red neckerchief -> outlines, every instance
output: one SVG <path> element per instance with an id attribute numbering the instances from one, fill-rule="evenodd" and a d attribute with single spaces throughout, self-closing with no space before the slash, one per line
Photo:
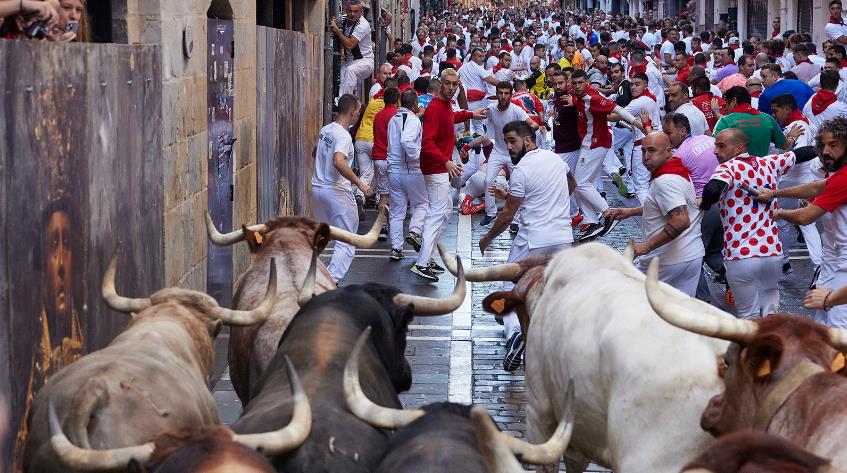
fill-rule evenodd
<path id="1" fill-rule="evenodd" d="M 809 119 L 804 116 L 799 108 L 795 108 L 792 112 L 787 118 L 785 122 L 787 125 L 796 121 L 802 121 L 809 125 Z"/>
<path id="2" fill-rule="evenodd" d="M 637 73 L 646 73 L 647 68 L 647 64 L 648 63 L 644 62 L 642 64 L 635 66 L 631 66 L 629 74 L 630 79 L 631 78 Z"/>
<path id="3" fill-rule="evenodd" d="M 383 98 L 385 89 L 383 89 L 385 88 L 381 89 L 376 93 L 372 99 L 379 99 Z"/>
<path id="4" fill-rule="evenodd" d="M 689 79 L 690 67 L 686 67 L 679 71 L 676 77 L 676 81 L 684 83 L 685 85 L 689 85 Z"/>
<path id="5" fill-rule="evenodd" d="M 610 53 L 610 56 L 620 61 L 622 60 L 622 57 L 619 51 L 615 51 L 614 53 Z"/>
<path id="6" fill-rule="evenodd" d="M 502 63 L 497 63 L 492 69 L 492 75 L 495 74 L 497 74 L 503 67 Z"/>
<path id="7" fill-rule="evenodd" d="M 739 45 L 729 45 L 730 49 L 735 50 L 737 50 L 739 47 Z"/>
<path id="8" fill-rule="evenodd" d="M 418 39 L 418 41 L 420 46 L 424 46 L 427 42 L 428 41 L 424 40 Z"/>
<path id="9" fill-rule="evenodd" d="M 410 83 L 408 84 L 402 84 L 398 85 L 398 89 L 401 93 L 407 90 L 412 89 L 413 89 L 413 85 Z"/>
<path id="10" fill-rule="evenodd" d="M 690 181 L 690 171 L 683 163 L 681 159 L 677 157 L 673 157 L 660 166 L 655 171 L 651 172 L 651 181 L 663 175 L 678 175 Z"/>
<path id="11" fill-rule="evenodd" d="M 762 94 L 762 90 L 757 90 L 759 91 L 751 92 L 751 97 L 754 98 L 759 98 L 761 95 Z"/>
<path id="12" fill-rule="evenodd" d="M 511 46 L 512 45 L 505 44 L 507 45 L 502 45 L 501 48 L 502 51 L 512 52 L 513 50 Z"/>
<path id="13" fill-rule="evenodd" d="M 642 93 L 641 96 L 645 96 L 650 98 L 656 102 L 657 102 L 657 100 L 654 94 L 653 94 L 646 88 L 645 88 Z"/>
<path id="14" fill-rule="evenodd" d="M 840 59 L 840 67 L 842 68 L 847 67 L 847 60 L 843 59 Z"/>
<path id="15" fill-rule="evenodd" d="M 833 24 L 837 24 L 842 25 L 844 24 L 842 19 L 841 18 L 835 19 L 837 18 L 830 17 L 828 21 L 828 23 Z"/>
<path id="16" fill-rule="evenodd" d="M 703 52 L 701 45 L 696 48 L 692 48 L 692 52 L 696 53 Z M 694 60 L 692 55 L 691 59 L 689 60 L 693 63 Z"/>
<path id="17" fill-rule="evenodd" d="M 431 74 L 431 69 L 421 68 L 423 69 L 420 69 L 419 73 L 421 76 L 429 74 Z"/>
<path id="18" fill-rule="evenodd" d="M 777 31 L 775 31 L 771 33 L 771 37 L 773 38 L 777 37 L 777 35 L 781 32 Z"/>
<path id="19" fill-rule="evenodd" d="M 462 63 L 460 62 L 455 58 L 451 59 L 446 59 L 448 60 L 446 61 L 455 66 L 456 70 L 457 70 L 462 67 Z"/>
<path id="20" fill-rule="evenodd" d="M 823 112 L 828 106 L 836 101 L 837 97 L 835 93 L 823 89 L 819 89 L 813 96 L 811 105 L 812 113 L 816 116 Z"/>
<path id="21" fill-rule="evenodd" d="M 755 156 L 752 156 L 747 153 L 743 153 L 735 158 L 751 166 L 754 170 L 758 170 L 759 163 Z"/>
<path id="22" fill-rule="evenodd" d="M 688 56 L 687 62 L 688 66 L 692 66 L 695 65 L 695 61 L 693 55 L 692 56 Z"/>
<path id="23" fill-rule="evenodd" d="M 745 113 L 755 115 L 759 115 L 760 111 L 754 108 L 749 104 L 739 104 L 732 109 L 730 113 Z"/>

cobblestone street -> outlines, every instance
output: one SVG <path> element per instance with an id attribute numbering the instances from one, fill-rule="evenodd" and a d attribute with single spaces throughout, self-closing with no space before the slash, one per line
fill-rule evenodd
<path id="1" fill-rule="evenodd" d="M 482 311 L 481 302 L 491 292 L 498 289 L 502 283 L 468 283 L 469 296 L 461 308 L 450 315 L 414 319 L 410 327 L 407 355 L 413 370 L 413 384 L 410 391 L 400 396 L 405 408 L 415 408 L 429 403 L 447 400 L 481 405 L 489 411 L 502 430 L 523 438 L 525 429 L 525 396 L 522 369 L 512 373 L 502 370 L 502 363 L 505 352 L 502 326 L 498 325 L 492 315 Z M 414 253 L 407 249 L 405 259 L 399 262 L 390 261 L 387 256 L 389 245 L 381 242 L 371 250 L 359 250 L 343 285 L 375 281 L 393 285 L 406 292 L 430 296 L 448 294 L 452 289 L 455 280 L 448 273 L 436 284 L 425 283 L 409 271 Z M 478 242 L 488 229 L 477 225 L 483 214 L 466 217 L 456 213 L 441 243 L 475 266 L 484 266 L 505 262 L 511 242 L 508 232 L 500 236 L 483 257 L 479 253 Z M 790 279 L 783 278 L 781 289 L 781 308 L 787 312 L 807 314 L 801 303 L 813 271 L 805 247 L 792 248 L 792 262 L 795 272 Z M 214 389 L 221 413 L 222 422 L 228 424 L 238 418 L 241 408 L 229 382 L 228 373 L 224 372 Z M 619 250 L 623 249 L 630 238 L 641 239 L 637 220 L 624 220 L 609 236 L 599 240 Z M 605 182 L 613 206 L 633 206 L 637 201 L 622 202 L 611 182 Z M 222 337 L 218 344 L 218 372 L 225 370 L 226 350 L 226 337 Z M 710 282 L 714 300 L 723 302 L 723 287 Z M 374 211 L 369 211 L 368 221 L 361 224 L 360 231 L 367 231 L 374 217 Z M 587 471 L 607 471 L 593 464 Z M 332 255 L 331 248 L 324 253 L 325 262 Z"/>

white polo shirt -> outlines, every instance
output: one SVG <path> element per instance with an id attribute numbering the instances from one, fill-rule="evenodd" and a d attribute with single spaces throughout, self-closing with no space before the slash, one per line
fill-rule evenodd
<path id="1" fill-rule="evenodd" d="M 549 150 L 535 149 L 525 155 L 511 173 L 509 184 L 509 195 L 524 198 L 517 215 L 520 227 L 514 243 L 521 245 L 525 244 L 532 249 L 573 242 L 573 231 L 570 223 L 569 194 L 567 181 L 568 167 L 558 155 Z"/>
<path id="2" fill-rule="evenodd" d="M 504 138 L 503 129 L 506 124 L 516 120 L 525 121 L 530 117 L 525 110 L 517 105 L 510 102 L 509 107 L 504 111 L 500 111 L 496 102 L 488 106 L 487 119 L 487 135 L 494 143 L 494 152 L 502 155 L 509 156 L 508 150 Z"/>
<path id="3" fill-rule="evenodd" d="M 316 149 L 315 170 L 312 179 L 312 187 L 321 188 L 332 188 L 352 192 L 352 183 L 340 174 L 334 165 L 334 153 L 341 153 L 345 155 L 348 165 L 352 166 L 354 155 L 354 147 L 350 132 L 336 122 L 332 122 L 321 129 L 317 142 Z"/>
<path id="4" fill-rule="evenodd" d="M 369 23 L 363 15 L 356 24 L 345 25 L 344 32 L 345 36 L 350 37 L 355 37 L 359 42 L 357 46 L 363 59 L 373 59 L 373 42 L 371 38 L 371 28 Z M 348 51 L 347 60 L 349 61 L 354 59 L 352 52 Z"/>
<path id="5" fill-rule="evenodd" d="M 842 18 L 842 22 L 840 24 L 832 23 L 827 22 L 824 30 L 826 37 L 830 40 L 835 41 L 841 36 L 847 36 L 847 27 Z"/>
<path id="6" fill-rule="evenodd" d="M 677 108 L 674 112 L 683 114 L 688 118 L 690 127 L 689 133 L 693 136 L 705 135 L 707 130 L 709 130 L 708 122 L 703 112 L 690 102 L 686 102 L 686 103 Z M 654 121 L 654 126 L 658 126 L 655 123 Z"/>
<path id="7" fill-rule="evenodd" d="M 661 265 L 667 265 L 691 261 L 697 258 L 702 258 L 705 254 L 701 233 L 701 226 L 702 214 L 697 205 L 694 186 L 691 181 L 681 176 L 673 174 L 664 174 L 650 181 L 646 198 L 643 204 L 643 212 L 641 221 L 645 242 L 655 235 L 660 233 L 669 219 L 667 215 L 671 210 L 681 206 L 686 206 L 690 223 L 689 227 L 673 240 L 649 253 L 646 258 L 661 256 Z"/>

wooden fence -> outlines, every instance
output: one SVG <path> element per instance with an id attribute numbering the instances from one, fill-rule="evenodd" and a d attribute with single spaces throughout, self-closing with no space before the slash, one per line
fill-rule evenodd
<path id="1" fill-rule="evenodd" d="M 323 67 L 322 37 L 307 34 L 257 26 L 257 179 L 258 217 L 261 222 L 279 215 L 311 215 L 311 178 L 314 167 L 313 148 L 322 123 Z"/>
<path id="2" fill-rule="evenodd" d="M 158 46 L 140 46 L 89 44 L 51 44 L 35 42 L 5 41 L 0 42 L 0 137 L 0 392 L 12 406 L 11 437 L 2 456 L 4 464 L 21 445 L 27 431 L 25 421 L 32 397 L 53 373 L 83 354 L 104 347 L 126 325 L 129 315 L 111 312 L 100 299 L 100 281 L 113 251 L 122 243 L 117 282 L 118 292 L 135 297 L 146 296 L 164 284 L 163 237 L 163 183 L 161 159 L 161 54 Z"/>

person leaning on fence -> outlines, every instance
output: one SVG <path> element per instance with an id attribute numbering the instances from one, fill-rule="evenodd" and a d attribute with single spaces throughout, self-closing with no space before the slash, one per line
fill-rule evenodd
<path id="1" fill-rule="evenodd" d="M 335 16 L 331 20 L 331 29 L 343 47 L 345 56 L 345 60 L 341 67 L 341 81 L 338 95 L 351 94 L 355 95 L 358 87 L 362 82 L 373 73 L 374 66 L 373 43 L 371 36 L 371 27 L 368 21 L 363 16 L 364 6 L 361 0 L 348 0 L 346 8 L 346 18 L 343 19 L 342 28 L 339 28 Z"/>

